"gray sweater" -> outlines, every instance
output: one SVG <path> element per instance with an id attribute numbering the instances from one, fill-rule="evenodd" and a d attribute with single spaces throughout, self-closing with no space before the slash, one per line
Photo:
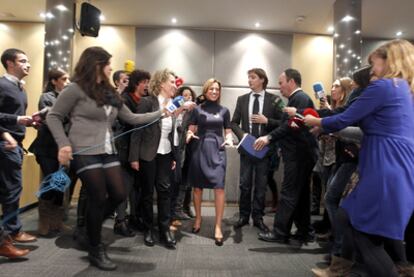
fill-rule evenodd
<path id="1" fill-rule="evenodd" d="M 65 146 L 72 146 L 73 152 L 77 152 L 86 148 L 99 144 L 100 146 L 81 153 L 83 155 L 93 155 L 106 153 L 104 143 L 107 130 L 109 130 L 112 138 L 112 125 L 117 117 L 131 125 L 143 124 L 151 122 L 161 117 L 161 111 L 142 114 L 133 114 L 124 104 L 120 109 L 113 107 L 108 117 L 103 107 L 98 107 L 95 101 L 86 95 L 84 91 L 75 83 L 72 83 L 61 92 L 54 106 L 47 116 L 47 123 L 50 130 L 58 145 L 59 149 Z M 70 128 L 67 136 L 62 123 L 67 115 L 70 119 Z"/>

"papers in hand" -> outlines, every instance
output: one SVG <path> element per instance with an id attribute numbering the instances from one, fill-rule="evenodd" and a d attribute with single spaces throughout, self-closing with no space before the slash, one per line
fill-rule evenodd
<path id="1" fill-rule="evenodd" d="M 265 146 L 262 150 L 258 151 L 255 150 L 253 146 L 256 139 L 255 137 L 249 134 L 246 134 L 242 139 L 236 148 L 240 151 L 239 152 L 247 155 L 251 158 L 260 160 L 264 158 L 269 150 L 269 146 Z"/>

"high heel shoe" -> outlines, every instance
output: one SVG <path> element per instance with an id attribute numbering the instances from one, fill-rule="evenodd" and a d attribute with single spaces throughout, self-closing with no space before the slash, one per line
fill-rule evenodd
<path id="1" fill-rule="evenodd" d="M 223 237 L 217 238 L 219 237 L 215 237 L 215 245 L 218 246 L 222 246 L 223 244 Z"/>
<path id="2" fill-rule="evenodd" d="M 194 227 L 192 229 L 192 233 L 196 234 L 199 233 L 201 228 L 199 226 L 198 228 Z"/>

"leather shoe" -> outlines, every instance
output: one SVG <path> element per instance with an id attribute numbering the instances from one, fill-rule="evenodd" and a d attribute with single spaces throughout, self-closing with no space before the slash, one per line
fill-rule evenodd
<path id="1" fill-rule="evenodd" d="M 259 229 L 260 231 L 264 232 L 268 232 L 270 231 L 268 227 L 264 224 L 263 219 L 258 219 L 260 220 L 254 221 L 253 225 Z"/>
<path id="2" fill-rule="evenodd" d="M 218 246 L 222 246 L 223 244 L 223 237 L 220 238 L 216 237 L 215 238 L 215 245 Z"/>
<path id="3" fill-rule="evenodd" d="M 153 234 L 152 230 L 148 230 L 144 232 L 144 243 L 145 245 L 150 247 L 154 246 L 155 243 L 153 238 Z"/>
<path id="4" fill-rule="evenodd" d="M 268 242 L 284 243 L 284 244 L 288 243 L 288 238 L 285 236 L 277 234 L 273 231 L 270 231 L 266 232 L 260 232 L 258 235 L 258 239 Z"/>
<path id="5" fill-rule="evenodd" d="M 33 242 L 37 240 L 37 238 L 36 237 L 25 232 L 18 232 L 18 233 L 10 235 L 11 239 L 16 242 L 22 243 Z"/>
<path id="6" fill-rule="evenodd" d="M 173 217 L 174 219 L 181 220 L 187 220 L 191 219 L 191 217 L 182 211 L 175 211 L 175 213 Z"/>
<path id="7" fill-rule="evenodd" d="M 125 219 L 123 220 L 116 220 L 113 230 L 114 230 L 114 233 L 125 237 L 133 237 L 135 236 L 135 232 L 131 230 L 127 220 Z"/>
<path id="8" fill-rule="evenodd" d="M 237 229 L 238 229 L 244 226 L 249 224 L 249 219 L 245 218 L 239 218 L 239 220 L 234 224 L 234 228 Z"/>
<path id="9" fill-rule="evenodd" d="M 160 234 L 160 239 L 168 249 L 175 249 L 176 241 L 170 231 L 167 231 Z"/>
<path id="10" fill-rule="evenodd" d="M 314 242 L 315 240 L 315 236 L 314 232 L 309 232 L 305 234 L 300 233 L 296 233 L 291 236 L 292 239 L 295 240 L 296 240 L 302 243 L 307 243 Z"/>
<path id="11" fill-rule="evenodd" d="M 2 244 L 0 246 L 0 256 L 2 256 L 6 257 L 10 259 L 18 258 L 27 255 L 30 251 L 27 249 L 20 249 L 15 247 L 12 243 L 10 239 L 4 239 Z"/>

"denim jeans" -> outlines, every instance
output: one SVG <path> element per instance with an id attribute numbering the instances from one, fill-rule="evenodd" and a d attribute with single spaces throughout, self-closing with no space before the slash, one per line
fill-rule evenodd
<path id="1" fill-rule="evenodd" d="M 327 187 L 327 191 L 325 195 L 325 205 L 331 222 L 334 223 L 336 222 L 335 218 L 343 192 L 351 176 L 357 167 L 357 163 L 341 163 L 338 167 L 328 182 Z M 343 234 L 343 229 L 341 225 L 333 224 L 332 223 L 332 227 L 334 236 L 334 242 L 333 246 L 331 250 L 332 254 L 340 256 Z"/>

